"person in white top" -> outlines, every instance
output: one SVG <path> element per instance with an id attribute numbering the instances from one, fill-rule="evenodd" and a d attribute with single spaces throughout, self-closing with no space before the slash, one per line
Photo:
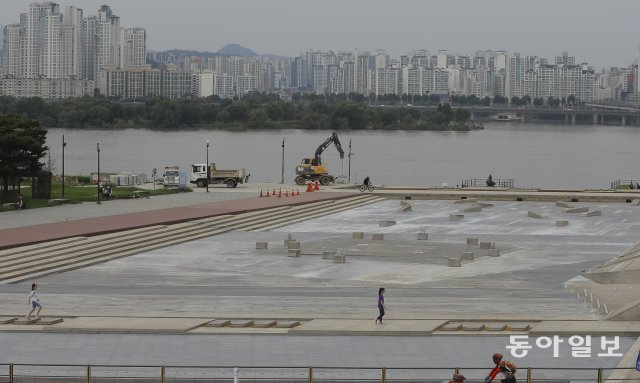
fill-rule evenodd
<path id="1" fill-rule="evenodd" d="M 31 309 L 27 315 L 26 317 L 29 321 L 31 319 L 31 315 L 36 310 L 36 314 L 35 318 L 38 319 L 40 318 L 40 312 L 43 307 L 40 302 L 36 291 L 38 286 L 35 282 L 32 286 L 31 292 L 29 296 L 29 304 L 31 305 Z"/>

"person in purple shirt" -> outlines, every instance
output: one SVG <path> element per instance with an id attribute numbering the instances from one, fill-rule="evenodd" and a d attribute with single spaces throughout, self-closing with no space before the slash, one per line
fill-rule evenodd
<path id="1" fill-rule="evenodd" d="M 378 297 L 378 303 L 379 315 L 374 323 L 378 324 L 378 322 L 383 325 L 383 316 L 385 315 L 385 311 L 386 307 L 384 301 L 384 294 L 385 290 L 382 286 L 379 290 Z"/>

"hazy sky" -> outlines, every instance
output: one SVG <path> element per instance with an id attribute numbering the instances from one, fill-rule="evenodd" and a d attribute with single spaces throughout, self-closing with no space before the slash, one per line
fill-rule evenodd
<path id="1" fill-rule="evenodd" d="M 65 0 L 58 3 L 83 8 L 85 15 L 95 15 L 101 3 L 108 3 L 120 18 L 124 27 L 144 26 L 148 32 L 148 48 L 155 50 L 177 48 L 214 51 L 229 43 L 238 43 L 260 53 L 270 53 L 293 56 L 306 49 L 342 50 L 383 48 L 396 57 L 413 49 L 423 48 L 433 52 L 444 48 L 453 53 L 470 54 L 477 50 L 492 49 L 551 58 L 565 50 L 575 55 L 578 62 L 586 61 L 598 68 L 605 66 L 626 66 L 636 58 L 640 39 L 638 24 L 640 17 L 640 0 L 634 0 L 335 0 L 114 0 L 106 1 L 84 0 Z M 18 13 L 27 11 L 30 0 L 0 0 L 0 24 L 18 23 Z"/>

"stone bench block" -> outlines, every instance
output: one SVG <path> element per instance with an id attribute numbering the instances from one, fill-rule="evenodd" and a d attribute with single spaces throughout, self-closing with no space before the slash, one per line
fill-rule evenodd
<path id="1" fill-rule="evenodd" d="M 562 201 L 556 201 L 556 207 L 569 208 L 575 208 L 573 207 L 575 206 L 570 203 Z"/>
<path id="2" fill-rule="evenodd" d="M 379 223 L 379 227 L 387 227 L 392 226 L 396 224 L 396 221 L 394 220 L 380 220 Z"/>
<path id="3" fill-rule="evenodd" d="M 491 248 L 493 249 L 488 249 L 488 256 L 495 257 L 501 256 L 500 255 L 500 250 L 495 248 Z"/>
<path id="4" fill-rule="evenodd" d="M 252 326 L 255 322 L 252 320 L 246 320 L 243 319 L 239 320 L 230 320 L 228 326 L 228 327 L 237 328 L 243 328 Z"/>
<path id="5" fill-rule="evenodd" d="M 479 243 L 480 249 L 491 249 L 493 246 L 492 242 L 481 242 Z"/>
<path id="6" fill-rule="evenodd" d="M 589 208 L 587 207 L 581 207 L 577 208 L 569 208 L 565 209 L 565 213 L 585 213 L 589 211 Z"/>
<path id="7" fill-rule="evenodd" d="M 528 211 L 528 217 L 540 219 L 544 219 L 548 218 L 547 216 L 540 213 L 538 213 L 534 211 Z"/>
<path id="8" fill-rule="evenodd" d="M 256 249 L 262 250 L 267 249 L 268 249 L 268 242 L 256 242 Z"/>
<path id="9" fill-rule="evenodd" d="M 376 233 L 372 234 L 372 240 L 384 240 L 384 234 L 382 233 Z"/>
<path id="10" fill-rule="evenodd" d="M 438 329 L 438 330 L 445 331 L 457 331 L 461 329 L 463 327 L 461 323 L 457 322 L 449 322 L 439 328 Z"/>
<path id="11" fill-rule="evenodd" d="M 209 322 L 208 322 L 203 326 L 208 327 L 224 327 L 230 324 L 230 320 L 214 320 Z"/>
<path id="12" fill-rule="evenodd" d="M 451 267 L 461 267 L 462 263 L 460 258 L 449 258 L 448 261 L 448 266 Z"/>
<path id="13" fill-rule="evenodd" d="M 470 261 L 474 259 L 474 253 L 472 252 L 463 252 L 461 258 L 462 261 Z"/>
<path id="14" fill-rule="evenodd" d="M 474 212 L 481 212 L 482 210 L 483 209 L 479 206 L 475 205 L 470 205 L 472 206 L 463 207 L 459 208 L 459 212 L 461 213 Z"/>
<path id="15" fill-rule="evenodd" d="M 337 254 L 335 255 L 333 255 L 333 263 L 346 263 L 346 259 L 345 255 L 341 255 Z"/>
<path id="16" fill-rule="evenodd" d="M 300 250 L 301 246 L 300 247 L 300 242 L 296 241 L 290 241 L 287 246 L 288 249 L 291 250 Z"/>
<path id="17" fill-rule="evenodd" d="M 30 319 L 24 318 L 20 318 L 12 322 L 12 324 L 17 325 L 28 325 L 36 323 L 40 321 L 40 318 L 34 318 Z"/>
<path id="18" fill-rule="evenodd" d="M 352 232 L 352 239 L 364 239 L 364 232 Z"/>
<path id="19" fill-rule="evenodd" d="M 421 233 L 418 233 L 417 239 L 420 240 L 428 240 L 428 233 L 424 232 L 419 232 Z"/>
<path id="20" fill-rule="evenodd" d="M 633 199 L 631 203 L 634 206 L 640 206 L 640 199 Z"/>
<path id="21" fill-rule="evenodd" d="M 276 326 L 278 328 L 292 328 L 296 327 L 300 325 L 300 322 L 298 321 L 282 321 L 278 320 Z"/>
<path id="22" fill-rule="evenodd" d="M 477 203 L 477 199 L 473 198 L 466 198 L 468 199 L 464 199 L 456 200 L 452 203 L 454 204 L 473 204 Z"/>
<path id="23" fill-rule="evenodd" d="M 336 251 L 323 251 L 323 259 L 331 259 L 336 255 Z"/>
<path id="24" fill-rule="evenodd" d="M 253 326 L 256 328 L 267 328 L 272 327 L 276 325 L 277 321 L 273 320 L 256 320 L 255 322 L 254 320 Z"/>
<path id="25" fill-rule="evenodd" d="M 503 323 L 489 323 L 485 325 L 485 330 L 490 331 L 504 331 L 507 329 L 507 325 Z"/>
<path id="26" fill-rule="evenodd" d="M 466 240 L 467 245 L 478 245 L 478 238 L 476 238 L 468 237 Z"/>
<path id="27" fill-rule="evenodd" d="M 44 317 L 46 318 L 41 318 L 40 322 L 39 320 L 38 323 L 40 325 L 52 325 L 56 324 L 61 323 L 63 322 L 63 318 L 54 318 Z"/>
<path id="28" fill-rule="evenodd" d="M 480 331 L 484 329 L 485 328 L 485 324 L 481 323 L 466 323 L 464 324 L 463 325 L 463 329 L 466 331 Z"/>
<path id="29" fill-rule="evenodd" d="M 602 214 L 601 210 L 591 210 L 593 211 L 589 211 L 583 214 L 583 216 L 587 217 L 602 216 Z"/>
<path id="30" fill-rule="evenodd" d="M 488 203 L 478 202 L 477 205 L 478 206 L 482 208 L 487 208 L 492 207 L 495 205 L 491 203 Z"/>
<path id="31" fill-rule="evenodd" d="M 527 331 L 531 329 L 531 325 L 528 323 L 510 323 L 508 326 L 508 328 L 512 331 Z"/>
<path id="32" fill-rule="evenodd" d="M 300 249 L 288 249 L 288 253 L 287 256 L 290 257 L 300 257 L 301 253 Z"/>
<path id="33" fill-rule="evenodd" d="M 449 221 L 458 221 L 463 219 L 464 217 L 464 215 L 462 214 L 450 214 L 449 217 Z"/>
<path id="34" fill-rule="evenodd" d="M 406 206 L 402 206 L 399 210 L 399 212 L 407 212 L 412 211 L 412 205 L 404 205 Z"/>
<path id="35" fill-rule="evenodd" d="M 557 227 L 559 227 L 568 226 L 569 222 L 568 220 L 556 220 L 555 225 Z"/>

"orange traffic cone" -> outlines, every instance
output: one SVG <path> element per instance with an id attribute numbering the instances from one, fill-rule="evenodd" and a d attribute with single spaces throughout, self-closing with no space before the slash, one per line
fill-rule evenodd
<path id="1" fill-rule="evenodd" d="M 277 197 L 279 198 L 283 197 L 282 196 L 281 188 L 278 193 Z"/>
<path id="2" fill-rule="evenodd" d="M 259 197 L 264 197 L 263 192 L 263 190 L 261 189 Z"/>
<path id="3" fill-rule="evenodd" d="M 296 195 L 299 196 L 300 194 L 299 189 L 296 189 Z"/>
<path id="4" fill-rule="evenodd" d="M 313 192 L 313 188 L 310 181 L 307 182 L 307 187 L 306 192 Z"/>
<path id="5" fill-rule="evenodd" d="M 285 197 L 289 197 L 289 192 L 290 191 L 286 190 Z"/>
<path id="6" fill-rule="evenodd" d="M 315 181 L 315 184 L 314 191 L 316 191 L 320 190 L 319 186 L 319 182 L 317 181 Z"/>

